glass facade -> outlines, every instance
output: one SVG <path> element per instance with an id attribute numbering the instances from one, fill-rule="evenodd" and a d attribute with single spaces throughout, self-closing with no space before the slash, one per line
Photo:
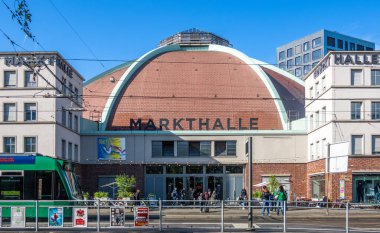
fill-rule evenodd
<path id="1" fill-rule="evenodd" d="M 320 175 L 316 176 L 311 176 L 310 179 L 311 197 L 312 198 L 319 199 L 321 200 L 325 194 L 325 179 L 324 175 Z"/>
<path id="2" fill-rule="evenodd" d="M 380 174 L 354 174 L 353 177 L 353 185 L 352 189 L 353 197 L 353 202 L 362 203 L 380 203 Z"/>

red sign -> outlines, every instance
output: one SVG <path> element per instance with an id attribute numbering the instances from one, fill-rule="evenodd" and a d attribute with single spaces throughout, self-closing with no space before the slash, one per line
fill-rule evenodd
<path id="1" fill-rule="evenodd" d="M 134 209 L 134 225 L 135 227 L 139 227 L 148 226 L 149 224 L 149 208 L 145 207 L 138 207 Z"/>

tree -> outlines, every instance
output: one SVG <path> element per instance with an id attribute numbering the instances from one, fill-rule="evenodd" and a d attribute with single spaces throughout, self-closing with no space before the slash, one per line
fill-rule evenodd
<path id="1" fill-rule="evenodd" d="M 270 192 L 273 193 L 278 189 L 280 185 L 275 175 L 271 175 L 267 184 L 267 186 Z"/>
<path id="2" fill-rule="evenodd" d="M 132 197 L 133 195 L 133 190 L 135 186 L 136 182 L 136 178 L 132 175 L 133 176 L 129 176 L 125 174 L 120 175 L 116 176 L 115 181 L 118 187 L 118 198 Z"/>
<path id="3" fill-rule="evenodd" d="M 21 26 L 21 30 L 31 39 L 35 42 L 35 37 L 32 33 L 30 28 L 30 24 L 32 21 L 32 15 L 27 4 L 26 0 L 15 0 L 14 3 L 14 9 L 10 9 L 12 8 L 3 0 L 1 0 L 5 6 L 10 12 L 12 16 L 12 19 L 17 21 L 17 23 Z"/>

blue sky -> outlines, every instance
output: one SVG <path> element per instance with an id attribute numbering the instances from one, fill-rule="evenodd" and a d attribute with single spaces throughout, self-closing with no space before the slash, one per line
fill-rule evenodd
<path id="1" fill-rule="evenodd" d="M 380 1 L 375 0 L 361 1 L 342 0 L 316 1 L 279 0 L 275 1 L 263 0 L 229 0 L 180 1 L 158 0 L 143 1 L 79 0 L 51 0 L 100 59 L 113 59 L 132 60 L 155 48 L 161 39 L 173 34 L 193 27 L 212 32 L 229 40 L 235 48 L 254 58 L 270 63 L 275 63 L 276 47 L 324 28 L 375 42 L 378 50 L 380 47 Z M 38 41 L 49 51 L 58 51 L 66 58 L 95 58 L 70 28 L 48 0 L 27 0 L 32 14 L 32 21 L 31 28 Z M 16 22 L 12 21 L 10 14 L 0 1 L 0 28 L 18 43 L 29 50 L 43 50 L 24 36 Z M 69 61 L 87 80 L 121 62 L 103 62 L 106 68 L 102 67 L 99 62 Z M 0 34 L 0 51 L 13 51 L 13 46 Z M 11 6 L 14 0 L 3 0 Z"/>

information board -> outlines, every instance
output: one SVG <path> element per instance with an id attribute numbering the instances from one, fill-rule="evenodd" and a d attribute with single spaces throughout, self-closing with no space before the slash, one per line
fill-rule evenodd
<path id="1" fill-rule="evenodd" d="M 148 226 L 149 224 L 149 208 L 145 207 L 138 207 L 134 209 L 134 225 L 135 227 L 139 227 Z"/>
<path id="2" fill-rule="evenodd" d="M 110 210 L 110 226 L 113 227 L 120 227 L 124 226 L 125 220 L 125 209 L 122 207 L 111 207 Z"/>
<path id="3" fill-rule="evenodd" d="M 87 227 L 88 217 L 88 209 L 86 208 L 73 208 L 73 226 L 76 227 Z"/>

